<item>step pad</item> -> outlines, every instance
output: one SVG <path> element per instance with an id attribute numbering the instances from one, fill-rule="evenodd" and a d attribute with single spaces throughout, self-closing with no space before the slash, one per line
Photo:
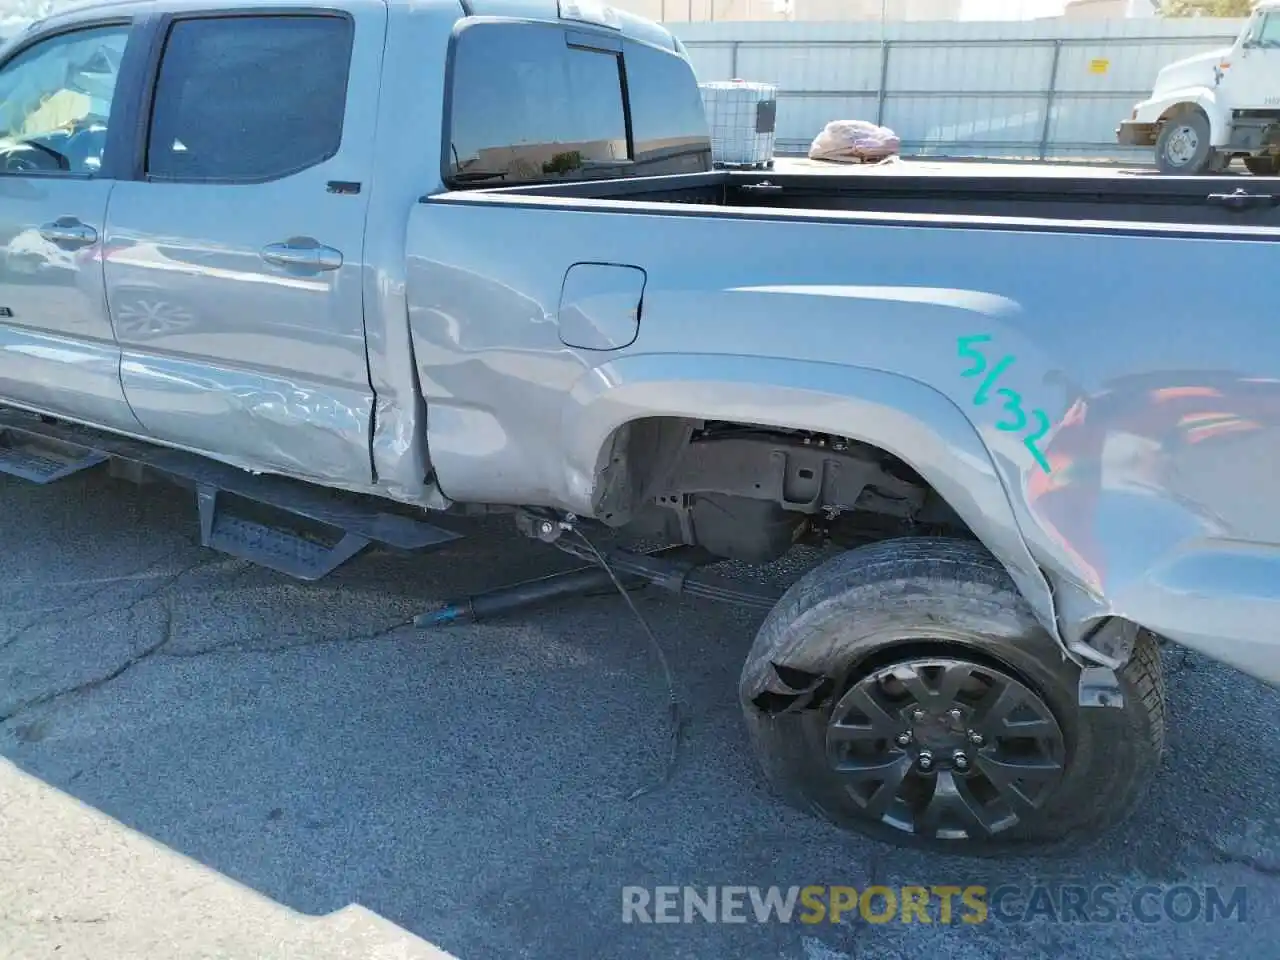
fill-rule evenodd
<path id="1" fill-rule="evenodd" d="M 219 490 L 202 486 L 198 491 L 202 539 L 204 546 L 302 580 L 316 580 L 328 574 L 369 545 L 370 541 L 364 537 L 348 532 L 343 533 L 337 543 L 329 546 L 292 531 L 233 514 L 218 496 Z"/>
<path id="2" fill-rule="evenodd" d="M 80 445 L 27 437 L 15 431 L 0 429 L 0 472 L 42 485 L 52 483 L 107 461 L 106 455 Z"/>

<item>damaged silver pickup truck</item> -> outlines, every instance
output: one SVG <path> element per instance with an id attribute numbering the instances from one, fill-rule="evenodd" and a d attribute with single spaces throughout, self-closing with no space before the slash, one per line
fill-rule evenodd
<path id="1" fill-rule="evenodd" d="M 451 542 L 450 516 L 507 511 L 528 534 L 585 555 L 591 529 L 668 547 L 610 554 L 618 576 L 731 600 L 748 594 L 704 577 L 706 561 L 770 562 L 805 542 L 833 551 L 770 605 L 740 679 L 741 706 L 768 778 L 791 801 L 842 826 L 947 850 L 976 851 L 1087 840 L 1134 809 L 1160 759 L 1166 730 L 1158 642 L 1189 646 L 1273 684 L 1280 676 L 1280 519 L 1270 467 L 1280 465 L 1280 329 L 1265 281 L 1280 250 L 1279 198 L 1255 181 L 891 167 L 844 175 L 714 169 L 696 78 L 684 48 L 659 26 L 600 7 L 510 0 L 128 0 L 72 9 L 35 24 L 0 54 L 0 470 L 43 483 L 102 464 L 135 480 L 159 474 L 195 489 L 204 544 L 307 579 L 324 574 L 371 543 L 416 550 Z M 464 603 L 436 620 L 478 614 Z"/>

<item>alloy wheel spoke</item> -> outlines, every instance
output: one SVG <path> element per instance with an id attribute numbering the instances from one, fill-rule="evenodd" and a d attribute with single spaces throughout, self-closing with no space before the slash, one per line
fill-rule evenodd
<path id="1" fill-rule="evenodd" d="M 835 771 L 845 778 L 856 781 L 885 779 L 897 776 L 899 783 L 911 764 L 910 757 L 900 751 L 892 754 L 881 754 L 868 759 L 852 758 L 844 760 L 835 766 Z M 901 775 L 896 771 L 902 770 Z"/>
<path id="2" fill-rule="evenodd" d="M 993 781 L 1015 781 L 1021 779 L 1040 781 L 1057 777 L 1062 771 L 1062 765 L 1052 759 L 1040 757 L 1031 758 L 1005 759 L 979 754 L 978 761 L 980 769 Z"/>
<path id="3" fill-rule="evenodd" d="M 952 664 L 945 667 L 938 686 L 938 699 L 948 705 L 955 703 L 965 682 L 973 674 L 968 664 Z"/>
<path id="4" fill-rule="evenodd" d="M 935 708 L 940 705 L 949 707 L 955 700 L 962 685 L 971 673 L 971 669 L 967 664 L 951 663 L 943 666 L 936 686 L 931 687 L 920 670 L 912 669 L 904 672 L 898 676 L 904 686 L 919 704 L 928 708 Z"/>
<path id="5" fill-rule="evenodd" d="M 1011 719 L 1011 715 L 1021 707 L 1030 707 L 1025 690 L 1010 684 L 1001 684 L 998 693 L 979 706 L 975 722 L 978 727 L 993 736 L 1038 738 L 1053 735 L 1056 731 L 1056 724 L 1036 711 L 1033 717 Z"/>
<path id="6" fill-rule="evenodd" d="M 867 800 L 864 809 L 869 816 L 878 818 L 883 817 L 892 803 L 897 797 L 903 781 L 911 769 L 911 759 L 904 754 L 890 767 L 884 780 Z"/>
<path id="7" fill-rule="evenodd" d="M 886 739 L 891 735 L 874 725 L 866 724 L 831 723 L 828 728 L 827 735 L 829 746 L 841 743 L 876 741 Z"/>
<path id="8" fill-rule="evenodd" d="M 1006 720 L 1002 723 L 1004 735 L 1011 737 L 1030 738 L 1040 738 L 1054 734 L 1056 726 L 1052 721 L 1046 718 L 1038 716 L 1032 719 L 1020 720 Z"/>
<path id="9" fill-rule="evenodd" d="M 974 831 L 982 835 L 990 835 L 996 831 L 998 822 L 989 808 L 976 798 L 963 778 L 957 778 L 948 770 L 938 772 L 933 793 L 917 820 L 918 825 L 934 833 L 947 825 L 948 814 L 972 836 Z"/>
<path id="10" fill-rule="evenodd" d="M 1039 807 L 1035 800 L 1028 796 L 1020 786 L 1012 781 L 997 787 L 1000 798 L 1005 802 L 1011 811 L 1019 818 L 1027 816 L 1037 811 Z"/>
<path id="11" fill-rule="evenodd" d="M 860 684 L 852 689 L 840 702 L 833 713 L 834 717 L 845 717 L 854 710 L 863 713 L 869 722 L 865 724 L 832 723 L 829 730 L 841 727 L 856 729 L 866 728 L 877 732 L 879 737 L 886 739 L 893 738 L 900 730 L 900 723 L 886 711 L 867 688 Z"/>
<path id="12" fill-rule="evenodd" d="M 979 706 L 975 720 L 980 724 L 986 726 L 1001 727 L 1005 721 L 1008 715 L 1018 707 L 1022 699 L 1021 694 L 1008 684 L 1001 684 L 990 693 Z"/>
<path id="13" fill-rule="evenodd" d="M 981 755 L 978 760 L 978 767 L 996 789 L 999 795 L 1016 815 L 1025 816 L 1040 808 L 1036 798 L 1029 795 L 1023 786 L 1022 781 L 1041 782 L 1051 779 L 1061 772 L 1061 766 L 1051 761 L 1019 762 L 998 761 Z"/>

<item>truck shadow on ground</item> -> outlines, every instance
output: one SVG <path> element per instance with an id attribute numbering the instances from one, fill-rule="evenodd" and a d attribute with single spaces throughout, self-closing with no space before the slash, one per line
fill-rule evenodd
<path id="1" fill-rule="evenodd" d="M 1280 816 L 1277 693 L 1197 657 L 1170 651 L 1171 753 L 1144 809 L 1122 829 L 1067 857 L 979 861 L 931 857 L 848 836 L 778 803 L 757 774 L 738 715 L 736 677 L 760 618 L 752 613 L 643 593 L 640 606 L 666 649 L 689 717 L 684 747 L 670 783 L 632 801 L 626 795 L 662 776 L 668 743 L 665 683 L 639 628 L 615 597 L 590 598 L 486 623 L 427 633 L 402 624 L 434 601 L 573 564 L 546 547 L 519 540 L 506 520 L 474 525 L 481 534 L 434 555 L 369 554 L 316 585 L 299 584 L 199 548 L 189 496 L 165 487 L 134 488 L 95 474 L 43 489 L 0 479 L 6 510 L 0 547 L 0 754 L 49 785 L 296 911 L 323 916 L 356 902 L 464 960 L 483 957 L 886 956 L 937 945 L 937 926 L 853 923 L 800 930 L 793 924 L 623 926 L 620 889 L 625 885 L 986 884 L 1047 882 L 1246 884 L 1257 913 L 1280 892 Z M 955 956 L 993 956 L 1008 948 L 1074 957 L 1086 941 L 1137 956 L 1170 955 L 1158 932 L 1125 924 L 1083 933 L 1066 925 L 986 924 L 947 932 Z M 1180 951 L 1211 942 L 1215 950 L 1261 942 L 1257 923 L 1176 931 Z"/>

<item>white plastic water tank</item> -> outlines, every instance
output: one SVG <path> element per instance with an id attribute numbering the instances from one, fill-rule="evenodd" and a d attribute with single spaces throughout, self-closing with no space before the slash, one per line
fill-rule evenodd
<path id="1" fill-rule="evenodd" d="M 763 166 L 772 163 L 776 134 L 776 85 L 736 79 L 699 84 L 711 136 L 713 163 L 734 166 Z"/>

